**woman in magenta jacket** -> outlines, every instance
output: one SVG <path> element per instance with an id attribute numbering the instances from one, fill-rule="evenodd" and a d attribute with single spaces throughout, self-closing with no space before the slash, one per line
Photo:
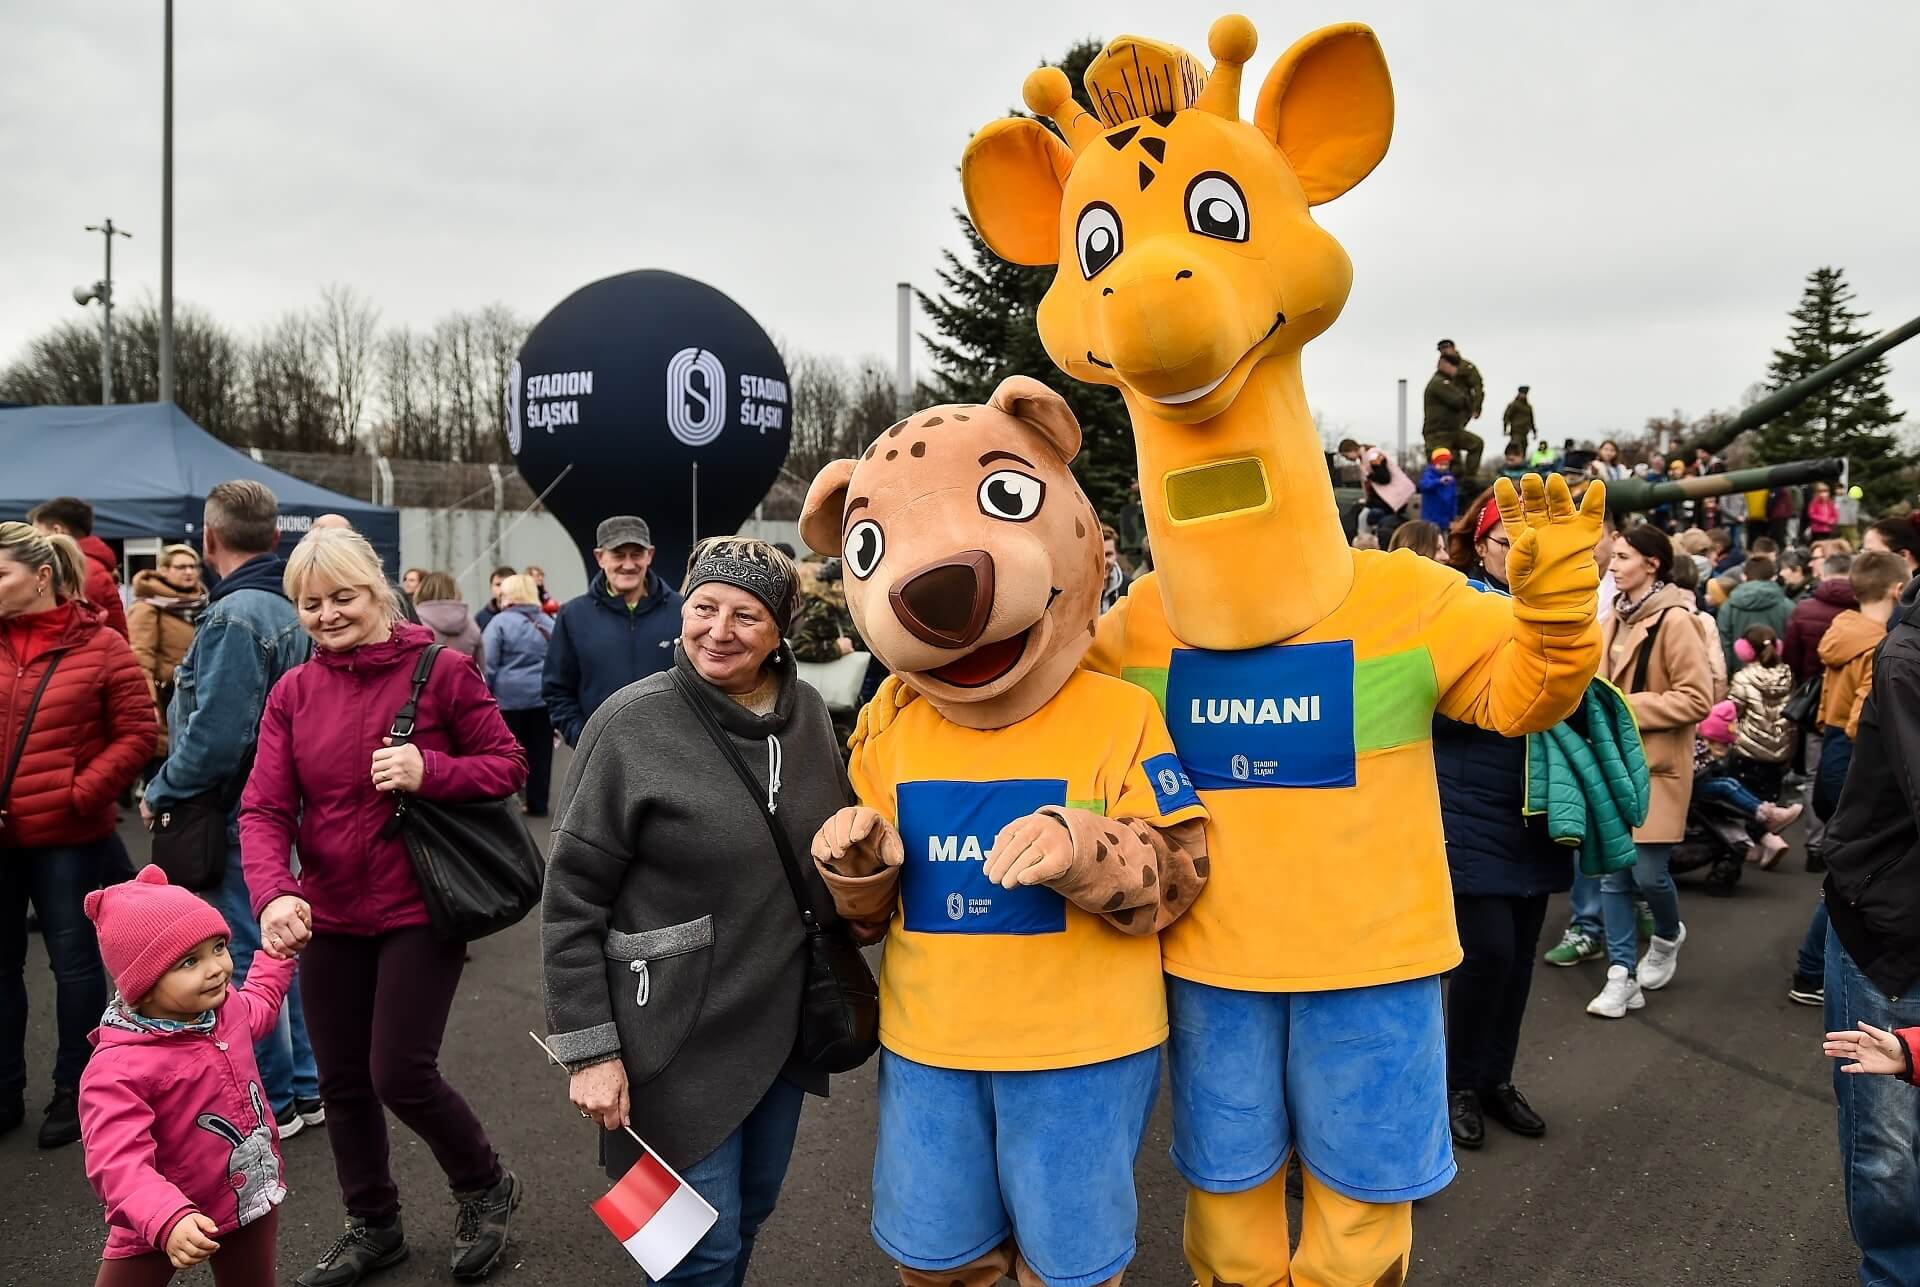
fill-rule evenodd
<path id="1" fill-rule="evenodd" d="M 384 745 L 432 631 L 402 622 L 377 556 L 362 536 L 345 529 L 315 529 L 296 547 L 288 562 L 284 584 L 317 648 L 312 659 L 284 675 L 267 699 L 240 819 L 242 859 L 265 951 L 281 957 L 303 950 L 301 985 L 336 1169 L 348 1217 L 347 1229 L 299 1281 L 319 1287 L 345 1287 L 407 1255 L 397 1190 L 390 1168 L 383 1106 L 424 1139 L 445 1172 L 459 1204 L 451 1261 L 456 1278 L 482 1278 L 501 1256 L 521 1184 L 498 1160 L 480 1120 L 438 1071 L 437 1055 L 464 962 L 464 945 L 436 936 L 401 836 L 382 834 L 398 791 L 448 803 L 506 797 L 523 784 L 528 764 L 470 658 L 450 651 L 439 654 L 423 693 L 410 743 Z M 301 873 L 291 871 L 290 854 L 297 844 Z"/>

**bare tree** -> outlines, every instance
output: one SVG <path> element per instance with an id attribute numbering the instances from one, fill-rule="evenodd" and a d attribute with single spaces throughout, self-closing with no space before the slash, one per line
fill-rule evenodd
<path id="1" fill-rule="evenodd" d="M 482 444 L 479 459 L 491 462 L 505 462 L 511 459 L 507 436 L 505 392 L 508 373 L 526 339 L 530 328 L 527 322 L 504 305 L 495 303 L 481 310 L 476 317 L 477 348 L 483 375 L 482 399 L 488 431 Z"/>
<path id="2" fill-rule="evenodd" d="M 245 377 L 247 403 L 253 425 L 250 445 L 274 447 L 285 450 L 324 452 L 340 447 L 336 437 L 337 413 L 330 393 L 320 331 L 308 313 L 290 312 L 266 329 L 248 350 Z"/>
<path id="3" fill-rule="evenodd" d="M 879 358 L 869 357 L 856 364 L 805 352 L 784 354 L 792 400 L 792 431 L 786 468 L 794 477 L 809 480 L 831 460 L 855 456 L 898 418 L 892 371 Z"/>
<path id="4" fill-rule="evenodd" d="M 176 307 L 175 334 L 177 365 L 176 403 L 188 416 L 224 440 L 246 445 L 238 380 L 241 361 L 240 343 L 199 308 Z M 25 353 L 0 373 L 0 399 L 40 405 L 97 405 L 100 400 L 100 337 L 97 322 L 74 319 L 59 323 L 31 341 Z M 117 400 L 124 403 L 158 399 L 158 313 L 151 300 L 123 307 L 115 321 L 114 386 Z"/>
<path id="5" fill-rule="evenodd" d="M 351 286 L 336 284 L 322 290 L 319 324 L 325 349 L 330 387 L 334 403 L 338 441 L 347 450 L 355 449 L 374 378 L 378 310 Z"/>
<path id="6" fill-rule="evenodd" d="M 815 354 L 797 352 L 783 355 L 788 372 L 792 417 L 787 469 L 800 479 L 810 479 L 832 460 L 846 454 L 840 445 L 851 402 L 851 376 L 842 363 Z"/>

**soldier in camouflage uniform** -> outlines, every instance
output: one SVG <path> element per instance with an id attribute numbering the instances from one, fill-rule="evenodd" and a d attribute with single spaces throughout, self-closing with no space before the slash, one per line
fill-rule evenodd
<path id="1" fill-rule="evenodd" d="M 853 651 L 865 651 L 845 601 L 840 561 L 831 558 L 820 564 L 801 564 L 802 605 L 789 632 L 789 644 L 797 660 L 812 663 L 833 662 Z M 831 722 L 844 755 L 859 712 L 829 710 Z"/>
<path id="2" fill-rule="evenodd" d="M 1471 394 L 1459 377 L 1457 366 L 1442 354 L 1424 392 L 1422 433 L 1426 455 L 1430 460 L 1435 449 L 1446 448 L 1458 464 L 1465 479 L 1477 479 L 1484 443 L 1480 437 L 1468 431 L 1466 427 L 1471 417 Z"/>
<path id="3" fill-rule="evenodd" d="M 1503 425 L 1507 432 L 1510 446 L 1516 448 L 1524 458 L 1528 443 L 1535 430 L 1534 412 L 1529 399 L 1530 386 L 1522 385 L 1503 413 Z"/>
<path id="4" fill-rule="evenodd" d="M 1470 419 L 1478 419 L 1482 415 L 1484 400 L 1484 384 L 1481 374 L 1476 366 L 1461 355 L 1451 339 L 1438 340 L 1438 352 L 1457 367 L 1455 381 L 1466 388 L 1470 397 Z"/>

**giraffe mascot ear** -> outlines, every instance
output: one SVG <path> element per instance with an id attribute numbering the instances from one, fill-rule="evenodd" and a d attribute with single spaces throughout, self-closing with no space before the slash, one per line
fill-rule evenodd
<path id="1" fill-rule="evenodd" d="M 1005 118 L 984 126 L 969 143 L 961 161 L 961 179 L 970 218 L 983 240 L 1000 258 L 1028 266 L 1054 265 L 1059 255 L 1059 222 L 1065 182 L 1073 164 L 1073 150 L 1036 118 Z M 1042 68 L 1029 75 L 1024 92 L 1028 107 L 1046 116 L 1069 105 L 1092 126 L 1092 117 L 1072 103 L 1068 80 L 1058 68 Z"/>
<path id="2" fill-rule="evenodd" d="M 1377 35 L 1364 24 L 1346 23 L 1324 27 L 1300 39 L 1278 60 L 1260 89 L 1255 110 L 1255 126 L 1281 149 L 1301 184 L 1309 206 L 1330 201 L 1360 183 L 1384 157 L 1391 139 L 1394 111 L 1392 85 Z"/>

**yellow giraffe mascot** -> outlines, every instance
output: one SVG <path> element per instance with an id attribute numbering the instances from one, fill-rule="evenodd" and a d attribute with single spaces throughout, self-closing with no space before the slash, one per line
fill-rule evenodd
<path id="1" fill-rule="evenodd" d="M 1389 1287 L 1403 1282 L 1411 1254 L 1411 1202 L 1445 1187 L 1455 1173 L 1446 1114 L 1440 976 L 1460 962 L 1430 742 L 1435 713 L 1512 735 L 1546 729 L 1572 712 L 1599 661 L 1594 562 L 1605 497 L 1596 483 L 1577 510 L 1561 477 L 1499 484 L 1513 598 L 1477 593 L 1459 573 L 1411 554 L 1348 549 L 1301 381 L 1300 348 L 1334 322 L 1352 285 L 1349 258 L 1309 213 L 1363 180 L 1387 151 L 1393 115 L 1391 82 L 1375 33 L 1360 24 L 1331 25 L 1296 42 L 1265 77 L 1250 122 L 1239 117 L 1241 70 L 1256 48 L 1251 22 L 1229 15 L 1211 29 L 1212 74 L 1184 50 L 1132 36 L 1112 41 L 1086 72 L 1089 115 L 1057 68 L 1030 74 L 1023 97 L 1060 135 L 1030 117 L 989 123 L 967 146 L 961 172 L 971 219 L 990 248 L 1015 263 L 1060 266 L 1036 316 L 1047 353 L 1070 376 L 1119 388 L 1132 415 L 1154 572 L 1103 618 L 1087 665 L 1147 688 L 1160 702 L 1182 764 L 1209 811 L 1210 888 L 1162 937 L 1170 1013 L 1175 1162 L 1190 1186 L 1184 1246 L 1201 1287 Z M 1290 1261 L 1283 1168 L 1294 1150 L 1305 1164 L 1304 1228 Z"/>

